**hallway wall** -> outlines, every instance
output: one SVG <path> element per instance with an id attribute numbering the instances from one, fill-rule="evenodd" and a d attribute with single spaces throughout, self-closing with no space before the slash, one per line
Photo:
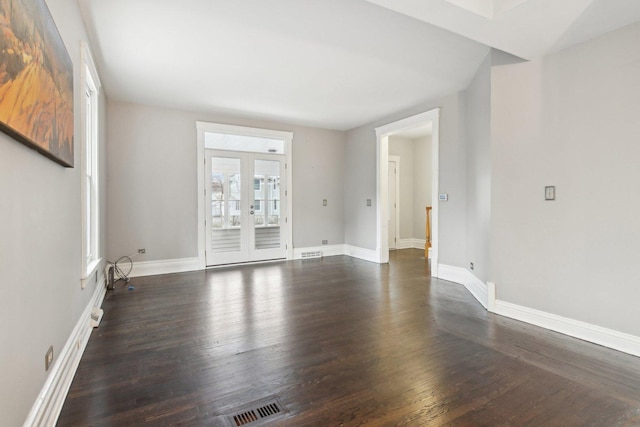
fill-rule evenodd
<path id="1" fill-rule="evenodd" d="M 640 132 L 640 24 L 635 24 L 539 60 L 524 63 L 507 63 L 493 67 L 491 76 L 492 98 L 491 120 L 492 144 L 491 156 L 492 276 L 497 285 L 498 299 L 640 337 L 640 326 L 637 307 L 640 296 L 638 260 L 640 193 L 636 190 L 640 177 L 638 136 Z M 556 201 L 544 201 L 544 187 L 556 185 Z"/>

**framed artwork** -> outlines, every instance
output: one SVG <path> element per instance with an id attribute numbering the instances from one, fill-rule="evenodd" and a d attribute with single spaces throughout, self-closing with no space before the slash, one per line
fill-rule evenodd
<path id="1" fill-rule="evenodd" d="M 47 6 L 44 0 L 0 0 L 0 130 L 62 165 L 68 167 L 74 167 L 73 66 L 71 60 Z"/>

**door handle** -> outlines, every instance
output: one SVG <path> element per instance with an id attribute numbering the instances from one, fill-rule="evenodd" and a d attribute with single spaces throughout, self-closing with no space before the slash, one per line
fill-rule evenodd
<path id="1" fill-rule="evenodd" d="M 251 209 L 250 214 L 253 215 L 254 213 L 253 209 L 252 211 Z"/>

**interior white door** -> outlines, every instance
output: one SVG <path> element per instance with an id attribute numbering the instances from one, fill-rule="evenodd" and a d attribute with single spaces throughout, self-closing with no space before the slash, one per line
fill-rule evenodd
<path id="1" fill-rule="evenodd" d="M 276 155 L 215 150 L 206 150 L 205 155 L 206 186 L 205 191 L 206 247 L 206 262 L 207 266 L 286 258 L 286 228 L 283 223 L 286 217 L 283 213 L 286 205 L 284 184 L 285 180 L 284 156 Z"/>
<path id="2" fill-rule="evenodd" d="M 389 161 L 388 174 L 389 175 L 388 182 L 388 188 L 389 216 L 388 214 L 389 221 L 388 225 L 389 235 L 389 249 L 396 249 L 397 235 L 396 222 L 397 224 L 397 194 L 396 190 L 397 170 L 397 166 L 395 161 Z"/>

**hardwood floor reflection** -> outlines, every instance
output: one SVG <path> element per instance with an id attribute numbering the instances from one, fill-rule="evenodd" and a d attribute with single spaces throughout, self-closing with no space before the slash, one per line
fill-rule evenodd
<path id="1" fill-rule="evenodd" d="M 462 286 L 429 278 L 429 266 L 420 250 L 392 251 L 390 265 L 379 265 L 343 256 L 131 279 L 132 292 L 121 286 L 108 294 L 103 305 L 105 315 L 99 328 L 94 330 L 59 418 L 59 426 L 227 425 L 227 415 L 251 402 L 275 395 L 286 408 L 286 413 L 269 425 L 311 426 L 408 425 L 640 425 L 640 359 L 485 312 Z"/>

